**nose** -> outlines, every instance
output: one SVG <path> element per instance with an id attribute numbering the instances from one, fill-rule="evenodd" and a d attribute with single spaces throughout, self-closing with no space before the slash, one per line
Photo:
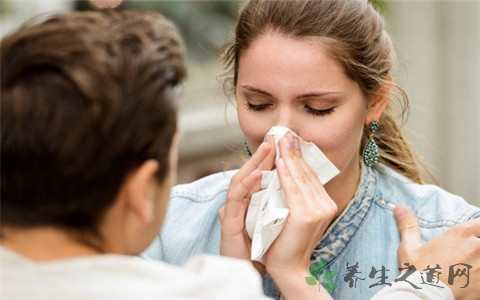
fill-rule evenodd
<path id="1" fill-rule="evenodd" d="M 290 107 L 286 106 L 279 108 L 276 122 L 275 126 L 281 126 L 286 127 L 294 131 L 295 132 L 297 132 L 297 123 L 302 121 L 297 118 L 296 118 L 294 109 Z"/>

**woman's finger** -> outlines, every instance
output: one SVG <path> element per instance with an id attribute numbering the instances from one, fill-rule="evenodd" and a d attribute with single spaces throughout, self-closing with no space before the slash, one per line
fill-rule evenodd
<path id="1" fill-rule="evenodd" d="M 268 154 L 262 161 L 259 165 L 258 168 L 261 170 L 265 171 L 272 170 L 272 169 L 274 165 L 276 153 L 275 148 L 275 140 L 273 136 L 268 134 L 265 143 L 269 144 L 271 148 L 271 150 Z"/>
<path id="2" fill-rule="evenodd" d="M 256 169 L 260 169 L 260 166 L 268 156 L 272 150 L 272 145 L 267 142 L 263 142 L 259 147 L 252 156 L 240 169 L 237 173 L 232 179 L 233 182 L 235 180 L 240 181 L 251 173 Z"/>
<path id="3" fill-rule="evenodd" d="M 246 210 L 248 203 L 250 191 L 261 178 L 262 174 L 260 170 L 254 169 L 249 175 L 245 177 L 233 187 L 230 188 L 228 192 L 225 206 L 222 212 L 224 219 L 229 220 L 236 220 L 243 223 L 245 218 Z"/>
<path id="4" fill-rule="evenodd" d="M 240 184 L 244 178 L 250 175 L 254 171 L 261 168 L 262 163 L 267 159 L 272 151 L 272 145 L 264 141 L 250 159 L 242 166 L 235 176 L 232 177 L 229 188 L 229 193 L 234 192 L 235 194 L 240 193 L 244 195 L 243 197 L 250 199 L 252 194 L 257 191 L 261 188 L 259 179 L 255 185 L 251 186 L 248 191 L 234 191 Z M 242 186 L 239 187 L 242 188 Z"/>
<path id="5" fill-rule="evenodd" d="M 298 138 L 288 133 L 284 138 L 281 139 L 279 144 L 281 155 L 292 179 L 302 194 L 306 205 L 311 207 L 319 204 L 317 199 L 325 199 L 330 200 L 321 202 L 329 206 L 334 203 L 330 198 L 325 189 L 318 179 L 316 175 L 303 158 L 300 147 Z"/>

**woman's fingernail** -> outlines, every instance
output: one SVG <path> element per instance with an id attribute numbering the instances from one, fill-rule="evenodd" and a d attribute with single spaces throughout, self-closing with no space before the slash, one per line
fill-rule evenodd
<path id="1" fill-rule="evenodd" d="M 394 215 L 397 221 L 400 221 L 405 218 L 407 214 L 405 210 L 401 208 L 398 207 L 394 209 Z"/>
<path id="2" fill-rule="evenodd" d="M 252 177 L 256 176 L 259 172 L 262 172 L 258 169 L 256 169 L 252 171 L 248 176 L 248 177 Z"/>
<path id="3" fill-rule="evenodd" d="M 299 139 L 298 137 L 294 137 L 294 148 L 298 150 L 300 150 L 300 144 Z"/>
<path id="4" fill-rule="evenodd" d="M 285 138 L 286 138 L 286 145 L 287 145 L 289 149 L 293 149 L 294 147 L 294 145 L 293 136 L 292 136 L 288 134 L 287 134 Z"/>
<path id="5" fill-rule="evenodd" d="M 288 134 L 287 137 L 288 144 L 291 149 L 295 149 L 296 150 L 300 149 L 300 146 L 299 141 L 297 137 L 291 134 Z"/>

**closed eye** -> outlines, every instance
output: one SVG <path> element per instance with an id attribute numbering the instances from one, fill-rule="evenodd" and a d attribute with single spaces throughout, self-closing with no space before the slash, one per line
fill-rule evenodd
<path id="1" fill-rule="evenodd" d="M 328 109 L 322 110 L 314 109 L 306 105 L 305 108 L 306 112 L 309 114 L 316 116 L 325 116 L 329 115 L 334 112 L 334 107 L 332 107 Z"/>
<path id="2" fill-rule="evenodd" d="M 248 110 L 259 111 L 261 111 L 267 108 L 268 106 L 268 104 L 253 104 L 249 102 L 247 102 L 246 105 L 245 105 Z"/>

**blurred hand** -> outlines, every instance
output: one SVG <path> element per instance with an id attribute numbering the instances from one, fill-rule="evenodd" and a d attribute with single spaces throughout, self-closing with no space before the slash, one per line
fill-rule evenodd
<path id="1" fill-rule="evenodd" d="M 401 268 L 403 268 L 405 263 L 416 266 L 417 270 L 421 271 L 429 266 L 433 268 L 438 264 L 443 270 L 440 280 L 450 287 L 456 299 L 477 299 L 480 292 L 480 219 L 475 219 L 465 223 L 457 225 L 448 230 L 441 235 L 433 239 L 422 245 L 419 224 L 414 214 L 407 207 L 399 206 L 395 208 L 394 213 L 401 238 L 401 243 L 398 249 L 398 260 Z M 469 264 L 472 268 L 469 271 L 469 283 L 467 287 L 461 288 L 465 283 L 465 277 L 455 279 L 463 283 L 448 283 L 448 268 L 459 263 Z"/>

